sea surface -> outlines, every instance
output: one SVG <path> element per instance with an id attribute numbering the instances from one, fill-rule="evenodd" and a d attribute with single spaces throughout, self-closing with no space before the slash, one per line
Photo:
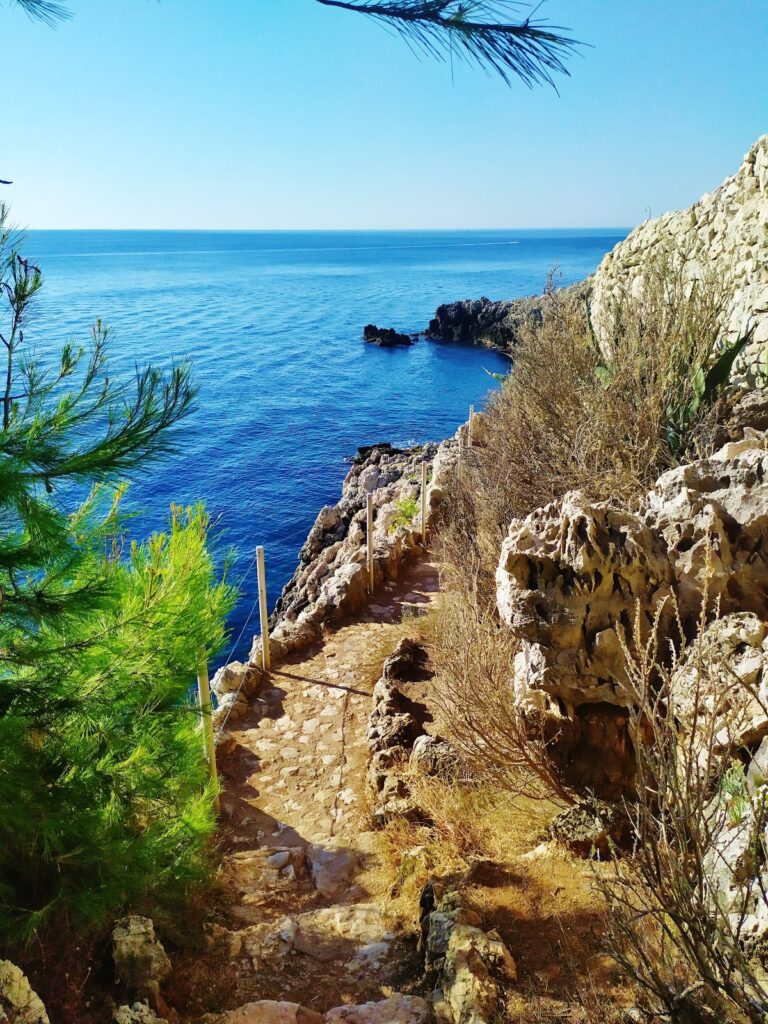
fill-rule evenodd
<path id="1" fill-rule="evenodd" d="M 401 445 L 450 436 L 466 417 L 470 402 L 479 407 L 494 382 L 485 371 L 504 371 L 509 364 L 501 355 L 484 349 L 420 341 L 411 348 L 386 350 L 363 344 L 361 330 L 369 322 L 410 332 L 424 329 L 438 304 L 465 298 L 512 298 L 540 291 L 550 268 L 557 267 L 565 284 L 587 276 L 627 230 L 586 230 L 393 232 L 37 231 L 28 234 L 24 251 L 42 267 L 45 282 L 37 316 L 26 336 L 42 357 L 68 340 L 87 341 L 90 325 L 99 317 L 112 328 L 112 376 L 131 374 L 136 365 L 191 360 L 200 392 L 196 412 L 178 429 L 178 454 L 153 466 L 130 487 L 128 503 L 143 512 L 132 528 L 142 535 L 165 525 L 170 501 L 185 504 L 204 499 L 219 525 L 222 545 L 234 545 L 239 551 L 235 579 L 248 567 L 256 544 L 265 546 L 270 606 L 295 569 L 298 551 L 321 506 L 337 502 L 348 459 L 358 446 L 385 440 Z M 234 655 L 245 656 L 259 620 L 251 611 L 257 588 L 252 569 L 243 582 L 243 597 L 231 621 Z"/>

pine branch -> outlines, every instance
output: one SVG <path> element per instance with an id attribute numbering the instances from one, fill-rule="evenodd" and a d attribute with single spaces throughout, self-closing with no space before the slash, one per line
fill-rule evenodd
<path id="1" fill-rule="evenodd" d="M 564 62 L 582 43 L 562 33 L 566 30 L 530 15 L 518 21 L 520 8 L 531 6 L 508 0 L 358 0 L 316 0 L 323 5 L 364 14 L 384 24 L 393 26 L 409 45 L 440 61 L 457 59 L 499 75 L 508 86 L 514 76 L 520 79 L 530 88 L 538 84 L 548 84 L 555 88 L 554 74 L 570 74 Z"/>
<path id="2" fill-rule="evenodd" d="M 32 19 L 39 20 L 51 25 L 70 17 L 71 15 L 64 5 L 53 0 L 9 0 L 20 8 Z"/>

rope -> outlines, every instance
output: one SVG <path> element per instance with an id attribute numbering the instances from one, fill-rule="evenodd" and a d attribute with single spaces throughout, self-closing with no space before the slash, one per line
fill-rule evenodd
<path id="1" fill-rule="evenodd" d="M 235 699 L 228 709 L 223 721 L 216 731 L 214 738 L 214 744 L 218 741 L 219 736 L 226 726 L 232 710 L 236 704 L 247 675 L 247 668 L 243 673 L 240 683 L 235 693 Z M 258 604 L 258 597 L 252 607 L 235 644 L 233 648 L 236 647 L 243 635 L 249 623 Z M 228 667 L 229 660 L 224 667 Z"/>
<path id="2" fill-rule="evenodd" d="M 240 631 L 231 648 L 223 667 L 225 669 L 228 667 L 232 660 L 233 655 L 241 640 L 251 620 L 258 605 L 258 595 L 253 603 L 246 619 Z M 236 703 L 244 684 L 248 670 L 244 671 L 239 685 L 235 693 L 235 699 L 228 709 L 223 721 L 216 731 L 214 738 L 214 743 L 217 744 L 220 734 L 224 731 L 232 710 Z M 255 564 L 258 556 L 255 553 L 237 585 L 239 590 Z"/>

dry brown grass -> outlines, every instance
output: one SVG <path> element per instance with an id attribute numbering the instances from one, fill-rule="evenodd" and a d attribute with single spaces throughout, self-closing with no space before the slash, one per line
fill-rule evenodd
<path id="1" fill-rule="evenodd" d="M 543 830 L 554 808 L 483 785 L 447 784 L 438 780 L 410 775 L 409 784 L 434 821 L 430 827 L 397 820 L 389 822 L 376 838 L 378 869 L 367 876 L 372 890 L 415 932 L 418 928 L 419 897 L 427 881 L 449 889 L 459 883 L 465 904 L 481 916 L 482 928 L 498 930 L 515 958 L 521 978 L 505 993 L 506 1009 L 498 1024 L 567 1021 L 577 1024 L 611 1024 L 619 1020 L 617 1007 L 633 1005 L 632 993 L 603 949 L 605 904 L 595 888 L 591 867 L 549 844 L 541 845 Z"/>
<path id="2" fill-rule="evenodd" d="M 664 470 L 679 463 L 706 433 L 707 409 L 693 410 L 696 391 L 695 368 L 708 365 L 718 350 L 725 283 L 702 278 L 693 289 L 685 280 L 681 267 L 662 254 L 647 269 L 642 300 L 628 294 L 617 297 L 611 337 L 600 350 L 584 303 L 570 293 L 549 288 L 543 302 L 543 322 L 526 327 L 514 354 L 514 366 L 505 384 L 489 400 L 485 446 L 467 453 L 462 478 L 453 487 L 446 513 L 444 537 L 448 565 L 463 589 L 475 587 L 483 604 L 492 601 L 499 548 L 512 519 L 522 517 L 576 489 L 592 500 L 632 504 Z"/>
<path id="3" fill-rule="evenodd" d="M 435 698 L 441 729 L 459 751 L 471 777 L 499 790 L 562 807 L 572 801 L 572 793 L 550 753 L 550 746 L 558 737 L 545 733 L 546 719 L 538 718 L 532 710 L 525 712 L 515 698 L 512 679 L 512 665 L 519 646 L 491 609 L 483 606 L 476 591 L 469 594 L 451 591 L 443 594 L 434 611 L 430 653 L 436 673 Z"/>

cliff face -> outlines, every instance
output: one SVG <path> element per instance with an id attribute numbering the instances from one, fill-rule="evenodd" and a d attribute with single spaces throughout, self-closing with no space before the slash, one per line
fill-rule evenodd
<path id="1" fill-rule="evenodd" d="M 604 258 L 594 276 L 591 306 L 593 322 L 602 342 L 607 343 L 611 306 L 624 290 L 642 294 L 644 269 L 654 255 L 669 251 L 685 268 L 686 276 L 694 281 L 705 270 L 713 271 L 721 277 L 730 296 L 722 326 L 731 339 L 737 338 L 748 322 L 754 329 L 751 343 L 746 352 L 746 364 L 753 367 L 760 364 L 768 337 L 768 134 L 756 141 L 737 172 L 687 210 L 667 214 L 642 224 Z"/>

